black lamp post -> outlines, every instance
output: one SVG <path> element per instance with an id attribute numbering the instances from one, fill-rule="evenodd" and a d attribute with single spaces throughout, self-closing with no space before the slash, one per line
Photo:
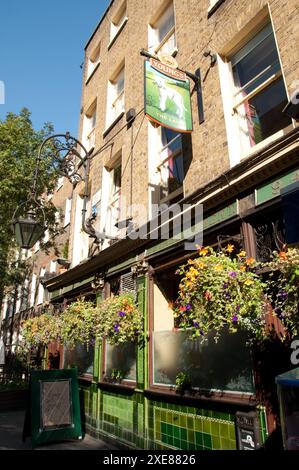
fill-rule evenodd
<path id="1" fill-rule="evenodd" d="M 39 176 L 40 164 L 43 154 L 46 149 L 46 144 L 51 142 L 51 161 L 59 174 L 66 177 L 73 185 L 77 184 L 81 179 L 85 181 L 88 176 L 86 170 L 88 166 L 87 161 L 90 156 L 90 154 L 81 143 L 67 132 L 66 134 L 56 134 L 44 140 L 40 147 L 37 157 L 35 172 L 32 187 L 28 201 L 21 204 L 16 210 L 11 223 L 11 227 L 18 245 L 24 249 L 30 249 L 43 235 L 47 228 L 44 211 L 41 203 L 37 202 L 37 184 Z M 81 176 L 82 171 L 84 176 Z"/>
<path id="2" fill-rule="evenodd" d="M 37 199 L 37 183 L 39 175 L 40 164 L 44 151 L 48 159 L 50 154 L 51 161 L 58 174 L 65 177 L 75 186 L 78 182 L 83 181 L 85 184 L 83 207 L 82 212 L 82 229 L 98 244 L 102 242 L 107 238 L 112 239 L 115 238 L 105 233 L 100 233 L 96 231 L 92 225 L 95 217 L 86 218 L 86 213 L 87 201 L 89 196 L 88 187 L 88 183 L 90 168 L 90 162 L 93 157 L 93 148 L 87 151 L 83 144 L 67 132 L 64 134 L 58 134 L 51 136 L 44 140 L 38 152 L 35 171 L 32 188 L 29 199 L 18 207 L 15 212 L 12 220 L 11 227 L 18 245 L 22 248 L 29 249 L 42 237 L 47 227 L 44 211 L 42 205 Z M 46 146 L 49 142 L 51 145 L 50 149 Z"/>

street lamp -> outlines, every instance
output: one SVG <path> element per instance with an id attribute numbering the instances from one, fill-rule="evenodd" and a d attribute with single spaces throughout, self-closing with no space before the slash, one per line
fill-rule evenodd
<path id="1" fill-rule="evenodd" d="M 43 219 L 36 220 L 36 213 L 33 208 L 30 208 L 27 213 L 25 218 L 21 217 L 17 217 L 17 214 L 20 208 L 18 208 L 13 218 L 12 223 L 12 229 L 14 233 L 16 241 L 19 246 L 24 249 L 28 249 L 32 248 L 35 244 L 43 235 L 46 229 L 45 221 L 44 217 Z"/>
<path id="2" fill-rule="evenodd" d="M 91 153 L 86 150 L 82 143 L 68 133 L 64 134 L 57 134 L 49 137 L 42 142 L 37 156 L 35 172 L 33 180 L 32 189 L 28 200 L 20 205 L 15 212 L 11 223 L 11 227 L 17 243 L 21 248 L 28 249 L 32 248 L 37 241 L 42 237 L 47 228 L 44 211 L 41 203 L 37 202 L 37 185 L 39 176 L 40 166 L 44 151 L 49 152 L 47 144 L 51 144 L 50 155 L 51 161 L 58 174 L 67 178 L 74 186 L 81 180 L 85 181 L 88 180 L 89 160 Z M 83 171 L 83 176 L 80 175 Z"/>
<path id="3" fill-rule="evenodd" d="M 28 201 L 20 205 L 15 211 L 11 225 L 17 243 L 21 248 L 28 249 L 32 248 L 37 241 L 42 237 L 47 227 L 42 203 L 37 201 L 37 185 L 43 152 L 45 152 L 47 159 L 50 155 L 51 163 L 58 174 L 67 178 L 71 183 L 74 186 L 81 181 L 85 183 L 83 199 L 82 218 L 82 227 L 83 231 L 93 238 L 96 244 L 102 243 L 106 239 L 115 239 L 115 237 L 109 235 L 104 232 L 97 232 L 93 226 L 94 216 L 86 219 L 87 203 L 89 195 L 88 186 L 90 167 L 90 162 L 93 157 L 93 148 L 88 151 L 80 141 L 66 132 L 66 134 L 57 134 L 49 137 L 42 142 L 37 156 L 36 165 L 32 188 Z"/>

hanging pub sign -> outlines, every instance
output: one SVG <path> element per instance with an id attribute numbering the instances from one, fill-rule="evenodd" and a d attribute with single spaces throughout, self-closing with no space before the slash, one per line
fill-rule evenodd
<path id="1" fill-rule="evenodd" d="M 185 73 L 159 61 L 160 60 L 151 59 L 145 62 L 145 114 L 151 120 L 163 126 L 179 132 L 191 133 L 193 129 L 190 90 L 190 81 Z"/>

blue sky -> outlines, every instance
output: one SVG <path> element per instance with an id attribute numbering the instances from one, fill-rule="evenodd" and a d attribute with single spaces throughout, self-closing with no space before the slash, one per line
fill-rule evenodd
<path id="1" fill-rule="evenodd" d="M 84 47 L 110 1 L 111 0 L 10 0 L 1 2 L 0 11 L 1 20 L 0 33 L 0 79 L 5 85 L 5 104 L 0 104 L 0 119 L 4 119 L 7 112 L 18 113 L 22 107 L 27 107 L 32 113 L 33 124 L 36 129 L 40 129 L 45 121 L 52 122 L 56 132 L 63 132 L 67 130 L 76 136 L 78 131 L 81 91 L 82 72 L 80 65 L 84 59 Z"/>

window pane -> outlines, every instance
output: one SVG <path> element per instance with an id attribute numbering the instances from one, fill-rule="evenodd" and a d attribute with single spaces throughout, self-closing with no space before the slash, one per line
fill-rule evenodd
<path id="1" fill-rule="evenodd" d="M 170 30 L 175 24 L 175 22 L 173 4 L 171 4 L 161 16 L 157 22 L 156 26 L 158 35 L 158 41 L 161 42 L 162 40 Z"/>
<path id="2" fill-rule="evenodd" d="M 88 350 L 86 345 L 78 342 L 73 349 L 65 347 L 64 352 L 63 368 L 78 367 L 78 375 L 88 374 L 93 375 L 94 350 L 94 346 L 89 345 Z"/>
<path id="3" fill-rule="evenodd" d="M 287 103 L 287 98 L 284 85 L 283 80 L 279 79 L 250 100 L 244 105 L 247 118 L 249 138 L 250 136 L 251 145 L 256 144 L 291 124 L 291 120 L 289 117 L 282 113 L 282 110 Z"/>
<path id="4" fill-rule="evenodd" d="M 216 344 L 211 334 L 205 343 L 201 339 L 195 340 L 191 340 L 189 331 L 178 331 L 176 332 L 168 331 L 153 332 L 153 341 L 154 345 L 153 352 L 153 379 L 155 384 L 175 385 L 176 376 L 180 371 L 189 374 L 193 387 L 208 390 L 214 389 L 218 390 L 244 392 L 254 392 L 251 357 L 249 349 L 246 345 L 244 335 L 240 333 L 231 334 L 224 332 Z"/>
<path id="5" fill-rule="evenodd" d="M 268 70 L 258 81 L 251 84 L 250 87 L 246 88 L 246 92 L 248 93 L 257 87 L 261 83 L 262 83 L 268 78 L 280 69 L 279 61 L 274 38 L 273 33 L 268 37 L 234 66 L 234 76 L 236 85 L 242 87 L 270 65 L 275 66 Z"/>
<path id="6" fill-rule="evenodd" d="M 129 342 L 124 344 L 116 345 L 111 345 L 108 343 L 106 343 L 106 368 L 105 373 L 107 377 L 111 377 L 112 369 L 118 369 L 122 374 L 123 378 L 127 380 L 136 381 L 136 347 L 135 343 Z"/>

